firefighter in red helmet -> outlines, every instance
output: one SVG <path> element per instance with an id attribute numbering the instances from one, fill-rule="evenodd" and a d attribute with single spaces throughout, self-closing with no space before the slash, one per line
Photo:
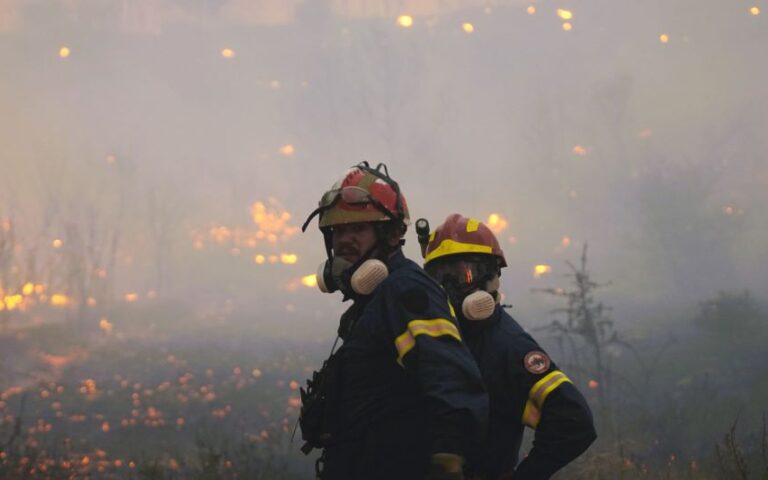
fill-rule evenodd
<path id="1" fill-rule="evenodd" d="M 490 400 L 489 430 L 483 444 L 470 458 L 466 469 L 472 477 L 486 480 L 509 479 L 546 479 L 586 450 L 596 437 L 591 412 L 583 396 L 538 344 L 500 305 L 499 281 L 502 269 L 508 264 L 493 232 L 480 221 L 452 213 L 425 241 L 425 270 L 445 288 L 458 316 L 463 337 L 479 366 Z M 525 425 L 535 430 L 533 448 L 519 464 L 518 458 Z"/>
<path id="2" fill-rule="evenodd" d="M 409 217 L 407 204 L 398 186 L 381 163 L 375 169 L 364 162 L 352 168 L 322 196 L 318 207 L 305 222 L 304 229 L 315 216 L 319 216 L 319 225 L 324 237 L 327 258 L 318 271 L 318 285 L 323 292 L 341 291 L 344 299 L 354 301 L 342 316 L 338 331 L 343 343 L 329 358 L 302 390 L 301 428 L 306 452 L 321 447 L 323 452 L 317 463 L 318 478 L 336 480 L 383 479 L 463 479 L 464 457 L 484 435 L 488 402 L 480 374 L 470 352 L 462 342 L 457 322 L 443 289 L 416 264 L 404 257 L 401 248 Z"/>

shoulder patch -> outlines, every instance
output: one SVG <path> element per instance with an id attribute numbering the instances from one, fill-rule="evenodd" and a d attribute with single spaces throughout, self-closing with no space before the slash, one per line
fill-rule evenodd
<path id="1" fill-rule="evenodd" d="M 527 353 L 523 362 L 527 371 L 533 374 L 541 374 L 545 372 L 550 368 L 551 362 L 547 354 L 541 351 L 532 351 Z"/>
<path id="2" fill-rule="evenodd" d="M 428 308 L 429 304 L 429 298 L 427 293 L 422 288 L 411 288 L 406 290 L 400 295 L 400 299 L 404 307 L 410 312 L 418 314 L 425 312 Z"/>

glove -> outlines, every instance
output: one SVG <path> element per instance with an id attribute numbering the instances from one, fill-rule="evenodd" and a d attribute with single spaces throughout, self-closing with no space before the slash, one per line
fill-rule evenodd
<path id="1" fill-rule="evenodd" d="M 449 453 L 436 453 L 431 456 L 430 470 L 428 480 L 464 480 L 463 468 L 464 458 L 460 455 Z"/>

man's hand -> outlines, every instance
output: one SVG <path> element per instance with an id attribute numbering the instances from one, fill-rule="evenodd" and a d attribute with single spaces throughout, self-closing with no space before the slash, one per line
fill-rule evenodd
<path id="1" fill-rule="evenodd" d="M 463 470 L 464 458 L 457 454 L 445 453 L 437 453 L 432 455 L 428 480 L 464 480 Z"/>

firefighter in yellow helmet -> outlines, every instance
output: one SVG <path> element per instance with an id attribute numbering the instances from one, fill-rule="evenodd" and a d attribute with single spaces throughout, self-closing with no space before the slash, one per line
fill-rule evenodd
<path id="1" fill-rule="evenodd" d="M 493 232 L 480 221 L 453 213 L 431 234 L 422 241 L 426 271 L 445 288 L 457 313 L 463 337 L 479 366 L 490 398 L 489 432 L 481 448 L 470 457 L 466 470 L 472 477 L 485 480 L 508 479 L 546 479 L 585 451 L 596 437 L 591 412 L 583 396 L 532 337 L 498 304 L 501 269 L 507 266 L 505 257 Z M 519 464 L 518 458 L 525 425 L 536 430 L 533 448 Z"/>
<path id="2" fill-rule="evenodd" d="M 342 316 L 338 331 L 344 345 L 333 353 L 302 391 L 300 423 L 307 453 L 313 448 L 324 449 L 317 466 L 318 478 L 336 480 L 386 479 L 421 480 L 461 480 L 463 463 L 473 443 L 483 438 L 489 402 L 477 366 L 462 339 L 444 290 L 416 264 L 402 255 L 401 246 L 409 216 L 405 199 L 383 164 L 374 168 L 362 162 L 351 169 L 322 196 L 317 209 L 310 215 L 304 227 L 317 215 L 325 242 L 327 258 L 318 271 L 318 285 L 323 292 L 342 291 L 344 300 L 354 300 L 351 306 Z"/>

